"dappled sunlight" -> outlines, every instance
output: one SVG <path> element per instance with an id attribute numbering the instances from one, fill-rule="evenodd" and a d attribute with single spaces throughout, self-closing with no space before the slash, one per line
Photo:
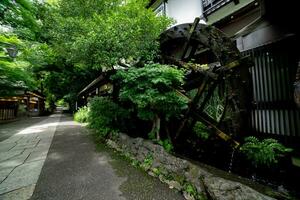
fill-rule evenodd
<path id="1" fill-rule="evenodd" d="M 39 129 L 29 128 L 24 130 L 23 130 L 20 132 L 16 134 L 20 135 L 31 134 L 35 133 L 39 133 L 45 131 L 43 129 Z"/>
<path id="2" fill-rule="evenodd" d="M 57 126 L 59 122 L 55 122 L 53 123 L 44 123 L 46 124 L 32 126 L 21 131 L 16 134 L 17 135 L 32 134 L 36 133 L 40 133 L 46 130 L 47 130 L 47 128 L 51 127 L 55 127 Z"/>
<path id="3" fill-rule="evenodd" d="M 106 156 L 102 156 L 98 158 L 98 163 L 101 165 L 107 165 L 109 160 L 108 159 Z"/>
<path id="4" fill-rule="evenodd" d="M 55 114 L 48 117 L 54 117 L 58 119 L 45 119 L 52 122 L 44 123 L 44 121 L 40 123 L 29 127 L 22 130 L 15 134 L 18 135 L 24 135 L 37 133 L 41 133 L 49 128 L 58 126 L 59 122 L 59 117 L 60 119 L 61 114 Z"/>
<path id="5" fill-rule="evenodd" d="M 25 135 L 32 134 L 41 133 L 48 130 L 50 128 L 57 127 L 58 125 L 61 126 L 74 126 L 79 125 L 79 124 L 73 121 L 67 121 L 59 122 L 59 117 L 60 119 L 61 114 L 54 114 L 48 117 L 50 118 L 46 121 L 50 121 L 48 123 L 45 121 L 46 123 L 41 122 L 41 123 L 34 125 L 31 126 L 20 131 L 15 134 L 15 136 L 20 135 Z M 57 118 L 58 119 L 53 119 L 53 118 Z"/>
<path id="6" fill-rule="evenodd" d="M 59 160 L 63 158 L 59 153 L 52 153 L 48 155 L 48 158 L 52 160 Z"/>
<path id="7" fill-rule="evenodd" d="M 63 126 L 71 126 L 78 125 L 80 124 L 73 121 L 66 121 L 64 122 L 60 122 L 60 124 L 58 125 Z"/>
<path id="8" fill-rule="evenodd" d="M 60 114 L 53 114 L 48 117 L 53 118 L 59 117 L 62 115 Z"/>

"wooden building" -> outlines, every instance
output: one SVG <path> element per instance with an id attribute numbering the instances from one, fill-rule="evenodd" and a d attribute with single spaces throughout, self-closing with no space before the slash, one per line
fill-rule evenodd
<path id="1" fill-rule="evenodd" d="M 87 105 L 87 104 L 92 97 L 99 96 L 104 96 L 112 94 L 113 90 L 113 86 L 109 78 L 112 72 L 108 72 L 102 74 L 94 80 L 84 88 L 78 93 L 78 97 L 76 103 L 76 110 L 81 107 Z"/>
<path id="2" fill-rule="evenodd" d="M 295 20 L 299 19 L 296 2 L 285 3 L 281 1 L 263 0 L 203 0 L 203 16 L 205 17 L 207 24 L 211 24 L 222 30 L 236 42 L 238 48 L 242 54 L 250 56 L 255 64 L 249 69 L 252 76 L 251 118 L 249 120 L 252 133 L 280 138 L 286 140 L 296 144 L 300 137 L 300 111 L 297 107 L 294 101 L 294 86 L 299 59 L 299 32 Z"/>
<path id="3" fill-rule="evenodd" d="M 43 114 L 45 110 L 45 98 L 43 95 L 36 91 L 37 92 L 25 91 L 27 92 L 22 92 L 21 94 L 11 97 L 0 97 L 0 121 L 4 121 L 13 120 L 17 118 L 17 117 L 28 116 L 38 116 Z"/>
<path id="4" fill-rule="evenodd" d="M 297 107 L 294 101 L 294 84 L 296 77 L 296 73 L 299 61 L 299 34 L 297 21 L 299 17 L 297 3 L 296 1 L 286 3 L 281 1 L 265 0 L 200 0 L 196 2 L 192 1 L 164 0 L 152 0 L 150 6 L 158 14 L 162 9 L 164 14 L 177 20 L 184 23 L 193 21 L 184 20 L 193 13 L 196 14 L 208 24 L 215 26 L 224 32 L 236 42 L 237 47 L 242 54 L 250 56 L 255 64 L 249 69 L 252 77 L 252 96 L 248 98 L 251 103 L 251 116 L 249 120 L 250 133 L 260 135 L 276 137 L 293 141 L 299 141 L 300 135 L 300 111 Z M 186 9 L 188 6 L 182 4 L 190 4 L 192 10 Z M 177 8 L 177 12 L 170 12 L 170 10 Z M 172 13 L 176 13 L 173 17 Z M 200 6 L 197 4 L 201 2 Z M 199 11 L 192 11 L 195 9 Z"/>

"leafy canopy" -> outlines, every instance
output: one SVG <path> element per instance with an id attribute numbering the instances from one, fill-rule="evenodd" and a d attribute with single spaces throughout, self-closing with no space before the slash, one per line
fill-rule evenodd
<path id="1" fill-rule="evenodd" d="M 38 8 L 39 6 L 38 1 L 32 0 L 34 1 L 26 0 L 14 0 L 16 1 L 8 0 L 1 0 L 0 7 L 0 33 L 1 31 L 1 26 L 5 26 L 13 28 L 13 32 L 23 39 L 28 39 L 34 41 L 39 37 L 40 27 L 40 22 L 37 17 L 38 13 Z"/>
<path id="2" fill-rule="evenodd" d="M 87 67 L 91 67 L 96 69 L 109 68 L 118 63 L 121 58 L 128 59 L 134 59 L 151 60 L 155 57 L 158 47 L 158 43 L 156 40 L 159 35 L 172 21 L 164 17 L 156 17 L 154 13 L 150 10 L 146 9 L 146 1 L 134 0 L 125 2 L 120 0 L 98 0 L 100 1 L 89 0 L 85 0 L 83 4 L 81 0 L 69 0 L 59 2 L 57 7 L 50 12 L 48 17 L 46 17 L 45 31 L 53 46 L 57 53 L 69 63 L 75 66 Z"/>
<path id="3" fill-rule="evenodd" d="M 14 36 L 10 36 L 0 35 L 0 96 L 8 96 L 15 95 L 18 90 L 31 89 L 34 87 L 34 79 L 32 78 L 32 74 L 28 66 L 29 64 L 23 60 L 18 58 L 13 58 L 10 56 L 8 51 L 17 51 L 17 48 L 22 48 L 22 42 L 18 38 Z M 17 52 L 13 53 L 17 56 Z"/>
<path id="4" fill-rule="evenodd" d="M 113 76 L 113 79 L 119 81 L 121 89 L 119 94 L 120 100 L 124 101 L 128 101 L 132 103 L 138 111 L 138 115 L 141 119 L 148 120 L 153 119 L 155 115 L 165 116 L 167 120 L 170 117 L 179 115 L 183 109 L 187 107 L 187 99 L 181 95 L 178 91 L 183 83 L 184 71 L 175 68 L 171 66 L 156 64 L 149 64 L 142 68 L 131 68 L 127 71 L 123 70 L 118 71 L 116 75 Z"/>

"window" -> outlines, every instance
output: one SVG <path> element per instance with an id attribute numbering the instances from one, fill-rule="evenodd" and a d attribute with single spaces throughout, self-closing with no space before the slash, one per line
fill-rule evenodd
<path id="1" fill-rule="evenodd" d="M 166 15 L 166 6 L 164 2 L 160 4 L 154 11 L 158 17 L 159 16 Z"/>
<path id="2" fill-rule="evenodd" d="M 203 10 L 203 11 L 205 14 L 209 14 L 223 6 L 229 2 L 233 1 L 231 0 L 202 0 Z"/>

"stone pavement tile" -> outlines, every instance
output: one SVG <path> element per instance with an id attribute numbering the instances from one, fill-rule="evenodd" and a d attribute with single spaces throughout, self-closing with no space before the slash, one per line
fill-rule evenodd
<path id="1" fill-rule="evenodd" d="M 31 162 L 41 160 L 45 160 L 47 156 L 48 150 L 48 148 L 41 149 L 40 147 L 40 149 L 36 149 L 32 152 L 31 152 L 29 156 L 26 160 L 26 164 L 28 162 Z"/>
<path id="2" fill-rule="evenodd" d="M 10 175 L 11 171 L 15 168 L 14 167 L 8 168 L 10 167 L 5 168 L 1 168 L 0 166 L 0 183 L 4 181 L 4 179 L 6 179 L 9 173 Z"/>
<path id="3" fill-rule="evenodd" d="M 20 150 L 12 151 L 4 152 L 2 153 L 1 151 L 0 156 L 0 163 L 11 159 L 20 155 L 24 152 L 24 149 L 18 149 Z"/>
<path id="4" fill-rule="evenodd" d="M 26 143 L 18 144 L 13 148 L 9 151 L 14 150 L 18 150 L 31 149 L 35 148 L 38 144 L 40 140 L 36 140 L 31 142 Z"/>
<path id="5" fill-rule="evenodd" d="M 39 160 L 41 161 L 29 162 L 24 164 L 16 168 L 0 186 L 0 194 L 6 193 L 26 186 L 31 185 L 36 183 L 40 173 L 44 160 Z"/>
<path id="6" fill-rule="evenodd" d="M 24 135 L 14 135 L 9 138 L 5 140 L 0 142 L 0 145 L 7 143 L 14 143 L 19 141 L 25 137 Z"/>
<path id="7" fill-rule="evenodd" d="M 29 156 L 31 152 L 29 151 L 23 151 L 20 155 L 13 157 L 12 157 L 9 159 L 2 162 L 0 162 L 0 172 L 1 170 L 2 169 L 9 168 L 13 168 L 18 166 L 24 163 L 25 161 Z"/>
<path id="8" fill-rule="evenodd" d="M 35 184 L 31 185 L 15 190 L 11 192 L 10 192 L 0 195 L 0 199 L 3 200 L 26 200 L 30 199 L 31 196 L 34 190 L 35 186 Z"/>
<path id="9" fill-rule="evenodd" d="M 27 128 L 23 126 L 23 130 L 16 131 L 16 134 L 0 142 L 0 199 L 14 199 L 21 200 L 30 198 L 33 192 L 35 184 L 37 181 L 45 160 L 57 126 L 60 119 L 60 115 L 55 118 L 49 117 L 37 124 L 31 125 L 29 122 Z"/>
<path id="10" fill-rule="evenodd" d="M 10 142 L 12 143 L 0 143 L 0 152 L 4 152 L 8 151 L 14 147 L 15 145 L 16 147 L 16 143 L 14 142 Z"/>

